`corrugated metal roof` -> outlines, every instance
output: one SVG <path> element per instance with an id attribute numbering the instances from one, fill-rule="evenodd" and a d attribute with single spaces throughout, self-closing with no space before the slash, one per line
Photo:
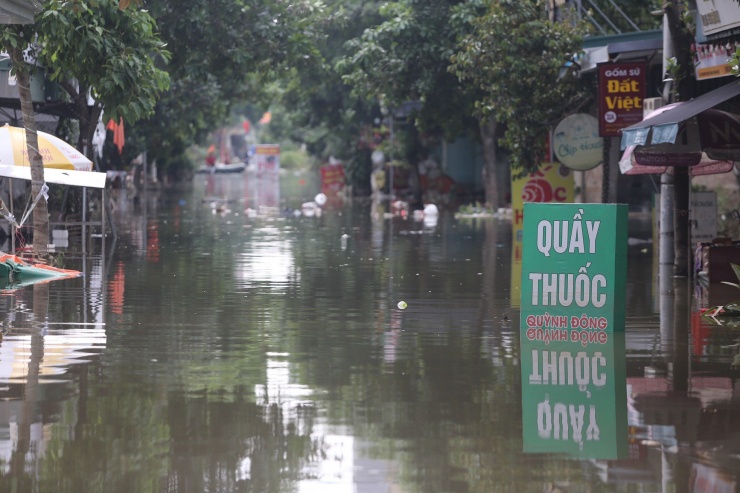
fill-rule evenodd
<path id="1" fill-rule="evenodd" d="M 36 0 L 0 0 L 0 24 L 28 24 L 33 23 L 35 13 L 41 11 L 41 3 Z"/>

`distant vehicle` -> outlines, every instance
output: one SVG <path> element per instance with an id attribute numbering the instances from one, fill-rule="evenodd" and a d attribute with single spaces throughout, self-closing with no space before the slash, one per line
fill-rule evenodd
<path id="1" fill-rule="evenodd" d="M 239 173 L 243 172 L 246 168 L 246 163 L 242 162 L 234 163 L 220 163 L 216 162 L 213 166 L 204 165 L 200 167 L 195 171 L 198 173 Z"/>

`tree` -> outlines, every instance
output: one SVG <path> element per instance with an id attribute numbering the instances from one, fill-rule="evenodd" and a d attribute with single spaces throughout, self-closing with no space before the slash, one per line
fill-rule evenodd
<path id="1" fill-rule="evenodd" d="M 577 80 L 564 66 L 581 48 L 583 27 L 565 22 L 550 22 L 540 1 L 527 0 L 523 2 L 493 1 L 488 12 L 474 22 L 474 31 L 463 39 L 460 51 L 453 55 L 452 69 L 461 80 L 481 89 L 481 95 L 475 102 L 475 112 L 482 120 L 492 120 L 505 126 L 502 142 L 510 152 L 511 166 L 523 174 L 535 170 L 543 160 L 548 131 L 556 121 L 587 97 L 580 88 Z"/>
<path id="2" fill-rule="evenodd" d="M 227 119 L 231 106 L 246 100 L 267 105 L 270 97 L 269 84 L 292 69 L 298 70 L 313 62 L 314 58 L 319 56 L 315 49 L 316 39 L 322 36 L 320 29 L 324 6 L 320 0 L 302 0 L 288 3 L 265 0 L 148 0 L 147 5 L 172 56 L 167 68 L 172 82 L 170 90 L 160 99 L 152 116 L 126 131 L 141 144 L 139 148 L 131 147 L 127 153 L 147 151 L 150 159 L 157 161 L 159 170 L 176 170 L 187 166 L 185 153 L 190 145 L 200 142 Z"/>
<path id="3" fill-rule="evenodd" d="M 167 73 L 156 66 L 155 59 L 165 61 L 167 53 L 154 33 L 154 23 L 145 11 L 130 9 L 121 10 L 117 0 L 76 0 L 72 3 L 59 0 L 46 0 L 33 25 L 8 27 L 0 36 L 0 42 L 10 54 L 18 80 L 19 94 L 28 141 L 32 178 L 32 196 L 37 198 L 44 183 L 42 159 L 37 150 L 38 146 L 29 82 L 33 68 L 27 61 L 40 62 L 47 70 L 48 76 L 66 90 L 76 107 L 80 125 L 78 148 L 90 154 L 92 149 L 86 144 L 90 142 L 103 107 L 111 118 L 122 116 L 131 122 L 152 112 L 156 96 L 168 86 Z M 47 255 L 48 233 L 48 212 L 45 200 L 39 200 L 33 212 L 34 236 L 33 247 L 42 258 Z M 89 94 L 96 98 L 96 104 L 88 107 L 87 100 Z M 28 60 L 24 56 L 24 51 L 28 52 Z"/>
<path id="4" fill-rule="evenodd" d="M 279 91 L 273 101 L 273 122 L 268 126 L 271 136 L 305 145 L 308 152 L 322 162 L 333 156 L 342 159 L 353 191 L 356 195 L 370 195 L 371 152 L 379 143 L 375 138 L 382 116 L 377 99 L 352 92 L 350 87 L 342 82 L 342 75 L 337 69 L 337 64 L 350 53 L 346 41 L 360 36 L 364 30 L 377 24 L 382 19 L 378 14 L 379 2 L 359 0 L 329 0 L 327 4 L 327 12 L 320 26 L 323 36 L 315 41 L 319 56 L 312 58 L 312 63 L 303 66 L 301 70 L 292 70 L 282 76 L 276 85 Z M 284 121 L 284 126 L 275 124 Z"/>
<path id="5" fill-rule="evenodd" d="M 6 27 L 0 34 L 0 44 L 9 53 L 18 88 L 24 126 L 26 130 L 26 144 L 29 158 L 31 175 L 31 193 L 34 200 L 43 193 L 44 179 L 42 158 L 38 150 L 38 137 L 30 87 L 30 82 L 32 67 L 27 63 L 23 52 L 32 38 L 32 29 L 28 26 L 15 25 Z M 38 200 L 34 209 L 32 217 L 34 231 L 33 242 L 34 251 L 42 258 L 46 258 L 48 251 L 48 212 L 46 200 Z"/>
<path id="6" fill-rule="evenodd" d="M 361 91 L 374 94 L 393 106 L 407 100 L 419 100 L 422 104 L 415 123 L 423 131 L 449 139 L 457 137 L 463 129 L 477 129 L 483 146 L 486 201 L 492 208 L 501 205 L 498 179 L 502 158 L 500 141 L 510 150 L 513 167 L 525 172 L 534 169 L 541 162 L 548 127 L 583 95 L 573 77 L 560 78 L 559 73 L 570 56 L 581 49 L 581 26 L 549 22 L 542 2 L 494 2 L 478 0 L 436 2 L 432 3 L 409 0 L 401 0 L 389 3 L 382 11 L 388 20 L 349 43 L 355 51 L 344 63 L 351 69 L 344 79 Z"/>
<path id="7" fill-rule="evenodd" d="M 380 11 L 384 21 L 374 27 L 366 29 L 362 35 L 346 43 L 350 53 L 342 59 L 337 68 L 344 75 L 343 80 L 352 87 L 356 96 L 372 96 L 391 109 L 409 101 L 420 102 L 419 109 L 410 116 L 420 133 L 414 139 L 424 135 L 428 140 L 455 139 L 463 132 L 479 128 L 477 122 L 471 118 L 472 106 L 471 91 L 449 72 L 450 56 L 457 50 L 457 41 L 470 27 L 470 20 L 483 12 L 484 2 L 480 0 L 447 0 L 436 2 L 422 2 L 414 0 L 400 0 L 383 4 Z M 495 187 L 486 186 L 487 197 L 496 204 Z"/>
<path id="8" fill-rule="evenodd" d="M 48 68 L 49 77 L 58 83 L 68 94 L 75 107 L 80 126 L 78 148 L 91 156 L 92 150 L 90 144 L 100 117 L 104 110 L 106 119 L 122 120 L 131 124 L 153 113 L 157 99 L 169 87 L 169 76 L 163 67 L 170 56 L 156 32 L 156 23 L 147 11 L 135 8 L 118 8 L 129 4 L 115 0 L 75 0 L 71 9 L 68 0 L 46 0 L 43 13 L 37 18 L 38 57 Z M 88 95 L 92 95 L 95 101 L 94 105 L 88 105 Z"/>

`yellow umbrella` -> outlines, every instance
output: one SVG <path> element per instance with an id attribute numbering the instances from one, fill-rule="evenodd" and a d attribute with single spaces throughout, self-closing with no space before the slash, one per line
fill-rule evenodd
<path id="1" fill-rule="evenodd" d="M 37 131 L 39 150 L 42 157 L 44 168 L 83 171 L 92 171 L 92 162 L 79 151 L 65 141 L 45 132 Z M 0 165 L 30 166 L 26 143 L 26 132 L 24 128 L 12 127 L 7 124 L 0 128 Z"/>

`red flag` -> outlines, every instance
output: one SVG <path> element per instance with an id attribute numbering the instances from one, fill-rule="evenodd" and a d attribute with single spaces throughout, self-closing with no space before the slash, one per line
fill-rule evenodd
<path id="1" fill-rule="evenodd" d="M 111 119 L 108 123 L 106 127 L 109 130 L 113 131 L 113 141 L 119 151 L 120 155 L 125 144 L 124 127 L 123 119 L 119 118 L 119 123 L 117 123 Z"/>

